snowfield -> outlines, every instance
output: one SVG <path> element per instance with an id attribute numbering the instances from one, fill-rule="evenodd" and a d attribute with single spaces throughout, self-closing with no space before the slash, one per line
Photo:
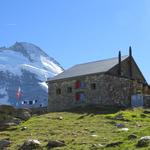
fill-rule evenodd
<path id="1" fill-rule="evenodd" d="M 35 54 L 33 54 L 33 50 L 31 54 L 29 54 L 31 57 L 32 61 L 31 61 L 21 53 L 13 51 L 11 49 L 9 50 L 1 50 L 0 53 L 0 70 L 3 71 L 9 71 L 9 72 L 14 74 L 15 75 L 22 75 L 22 74 L 21 70 L 24 69 L 33 73 L 37 74 L 38 77 L 39 75 L 41 79 L 41 75 L 44 76 L 45 81 L 48 78 L 58 74 L 62 72 L 64 70 L 57 64 L 56 64 L 48 57 L 42 55 L 42 51 L 41 54 L 37 53 L 34 49 Z M 42 79 L 43 81 L 43 78 Z"/>

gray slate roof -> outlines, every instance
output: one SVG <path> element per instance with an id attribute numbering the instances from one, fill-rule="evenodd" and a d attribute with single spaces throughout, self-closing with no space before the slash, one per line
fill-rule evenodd
<path id="1" fill-rule="evenodd" d="M 52 81 L 57 80 L 69 78 L 73 77 L 86 75 L 98 73 L 102 73 L 106 72 L 118 64 L 118 57 L 114 58 L 112 58 L 104 60 L 103 60 L 92 62 L 81 64 L 76 65 L 68 69 L 57 75 L 52 78 L 48 79 L 48 81 Z M 126 59 L 127 58 L 129 57 L 127 56 L 122 56 L 121 59 L 122 61 Z"/>

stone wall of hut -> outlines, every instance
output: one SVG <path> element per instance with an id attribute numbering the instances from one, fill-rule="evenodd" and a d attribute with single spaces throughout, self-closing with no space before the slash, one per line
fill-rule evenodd
<path id="1" fill-rule="evenodd" d="M 94 75 L 90 75 L 78 77 L 70 79 L 54 81 L 53 82 L 49 82 L 49 103 L 48 107 L 49 111 L 60 111 L 70 109 L 79 106 L 83 106 L 91 104 L 93 104 L 105 106 L 109 105 L 130 106 L 131 100 L 131 95 L 137 93 L 138 90 L 143 90 L 143 84 L 141 84 L 132 80 L 124 78 L 120 78 L 118 77 L 105 74 L 96 74 Z M 77 87 L 76 88 L 77 81 L 80 85 L 81 86 Z M 81 96 L 80 98 L 78 97 Z"/>

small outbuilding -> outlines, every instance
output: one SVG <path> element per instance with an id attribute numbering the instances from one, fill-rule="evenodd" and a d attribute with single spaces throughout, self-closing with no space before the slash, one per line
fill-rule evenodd
<path id="1" fill-rule="evenodd" d="M 78 106 L 83 106 L 93 104 L 91 105 L 112 106 L 122 106 L 127 107 L 137 105 L 144 105 L 141 103 L 141 99 L 138 99 L 138 95 L 146 95 L 150 94 L 150 89 L 145 78 L 144 77 L 133 57 L 131 47 L 129 49 L 129 55 L 125 56 L 121 56 L 121 52 L 119 52 L 119 56 L 115 58 L 111 58 L 109 59 L 92 62 L 81 64 L 76 65 L 69 69 L 52 78 L 47 81 L 49 89 L 48 92 L 48 111 L 60 111 L 69 109 L 74 108 Z"/>

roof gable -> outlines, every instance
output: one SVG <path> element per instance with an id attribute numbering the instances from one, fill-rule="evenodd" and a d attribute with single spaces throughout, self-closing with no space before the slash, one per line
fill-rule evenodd
<path id="1" fill-rule="evenodd" d="M 69 78 L 80 76 L 92 74 L 99 73 L 103 73 L 108 71 L 112 68 L 118 64 L 118 57 L 114 57 L 116 58 L 112 58 L 104 60 L 103 60 L 92 62 L 81 64 L 76 65 L 68 69 L 52 78 L 51 78 L 47 81 L 52 81 L 57 80 Z M 121 59 L 121 61 L 123 61 L 129 57 L 130 56 L 122 56 Z"/>

